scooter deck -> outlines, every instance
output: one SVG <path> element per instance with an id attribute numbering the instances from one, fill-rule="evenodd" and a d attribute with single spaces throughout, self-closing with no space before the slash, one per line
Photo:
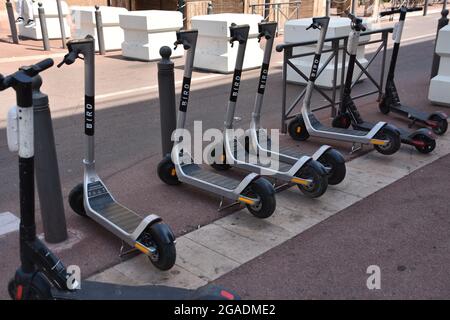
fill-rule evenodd
<path id="1" fill-rule="evenodd" d="M 232 190 L 236 189 L 239 185 L 241 181 L 228 177 L 222 175 L 208 170 L 203 169 L 196 164 L 183 164 L 182 167 L 183 172 L 187 175 L 193 178 L 204 181 L 211 184 L 219 186 L 226 189 Z"/>
<path id="2" fill-rule="evenodd" d="M 411 144 L 412 139 L 410 135 L 412 133 L 405 129 L 396 127 L 398 128 L 396 129 L 399 131 L 401 140 L 402 143 Z M 365 121 L 361 123 L 358 123 L 357 128 L 359 128 L 362 130 L 370 131 L 375 125 L 374 123 Z"/>
<path id="3" fill-rule="evenodd" d="M 136 286 L 130 286 L 88 281 L 83 281 L 81 285 L 81 289 L 72 291 L 62 291 L 52 288 L 52 295 L 54 299 L 59 300 L 198 300 L 227 300 L 230 296 L 234 300 L 238 300 L 239 296 L 224 290 L 220 287 L 212 286 L 203 287 L 196 290 L 192 290 L 180 288 L 156 285 Z"/>
<path id="4" fill-rule="evenodd" d="M 413 120 L 415 119 L 419 120 L 424 121 L 428 120 L 430 114 L 426 112 L 418 110 L 414 108 L 400 104 L 399 105 L 391 106 L 391 110 L 397 113 L 402 114 Z"/>
<path id="5" fill-rule="evenodd" d="M 313 114 L 309 114 L 309 118 L 312 126 L 315 130 L 333 133 L 337 133 L 349 135 L 359 136 L 363 137 L 366 136 L 367 132 L 365 131 L 356 130 L 352 129 L 336 128 L 332 127 L 328 127 L 322 124 Z"/>
<path id="6" fill-rule="evenodd" d="M 292 168 L 292 164 L 289 163 L 280 158 L 276 159 L 273 159 L 268 156 L 262 156 L 261 154 L 255 155 L 257 154 L 251 154 L 244 150 L 244 159 L 241 159 L 247 163 L 241 166 L 250 167 L 259 167 L 263 168 L 272 169 L 280 172 L 281 173 L 286 173 Z M 235 159 L 238 159 L 238 151 L 234 149 L 234 155 Z M 249 163 L 251 158 L 257 161 L 255 163 Z"/>
<path id="7" fill-rule="evenodd" d="M 88 184 L 88 199 L 90 207 L 98 214 L 110 222 L 126 232 L 131 234 L 138 226 L 141 223 L 142 219 L 138 214 L 119 204 L 113 199 L 103 184 L 99 181 Z"/>

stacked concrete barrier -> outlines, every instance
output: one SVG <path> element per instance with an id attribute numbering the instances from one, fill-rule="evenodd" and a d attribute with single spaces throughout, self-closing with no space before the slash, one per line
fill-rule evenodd
<path id="1" fill-rule="evenodd" d="M 129 11 L 125 8 L 100 6 L 99 10 L 101 11 L 102 17 L 104 38 L 105 40 L 105 50 L 109 51 L 116 50 L 120 50 L 124 39 L 124 34 L 123 30 L 120 26 L 119 19 L 119 15 Z M 94 6 L 71 6 L 71 12 L 72 20 L 74 27 L 74 38 L 83 38 L 87 35 L 92 35 L 97 40 L 97 32 Z M 98 41 L 95 42 L 97 52 L 99 50 Z"/>
<path id="2" fill-rule="evenodd" d="M 231 47 L 229 40 L 230 35 L 229 28 L 232 23 L 238 24 L 246 24 L 250 25 L 250 31 L 249 38 L 247 45 L 244 63 L 244 69 L 256 68 L 261 66 L 263 55 L 263 51 L 260 46 L 256 37 L 258 33 L 258 23 L 262 20 L 262 16 L 249 14 L 216 14 L 192 17 L 191 24 L 193 29 L 197 29 L 199 33 L 194 63 L 194 67 L 211 71 L 223 73 L 229 73 L 233 72 L 235 64 L 238 46 Z"/>
<path id="3" fill-rule="evenodd" d="M 58 14 L 57 4 L 55 0 L 40 0 L 33 3 L 33 13 L 34 19 L 36 23 L 34 27 L 28 28 L 25 27 L 26 22 L 19 24 L 19 35 L 28 38 L 38 40 L 42 40 L 42 35 L 40 22 L 38 10 L 38 3 L 42 3 L 45 12 L 48 35 L 49 39 L 56 39 L 61 38 L 61 32 Z M 69 13 L 69 7 L 65 1 L 61 1 L 64 26 L 67 39 L 71 36 L 69 24 L 67 22 L 67 17 Z"/>
<path id="4" fill-rule="evenodd" d="M 168 46 L 172 47 L 176 39 L 176 31 L 180 30 L 183 26 L 183 18 L 181 13 L 177 11 L 149 10 L 145 11 L 136 11 L 119 14 L 120 26 L 124 32 L 124 40 L 122 44 L 122 52 L 123 56 L 128 58 L 146 61 L 160 60 L 159 50 L 163 46 Z M 179 57 L 184 55 L 183 47 L 179 46 L 176 50 L 173 51 L 172 57 Z"/>
<path id="5" fill-rule="evenodd" d="M 284 30 L 284 39 L 286 43 L 294 43 L 312 41 L 318 40 L 319 35 L 319 31 L 311 29 L 305 30 L 310 26 L 312 22 L 311 18 L 298 19 L 287 21 Z M 327 38 L 339 37 L 344 36 L 348 36 L 351 31 L 349 18 L 331 17 L 327 34 Z M 318 86 L 331 89 L 333 86 L 334 58 L 323 71 L 319 78 L 317 78 L 316 83 Z M 313 55 L 297 58 L 291 60 L 297 68 L 307 75 L 309 75 L 312 64 Z M 307 82 L 288 65 L 287 81 L 304 85 Z M 365 57 L 365 46 L 359 46 L 357 53 L 357 59 L 363 66 L 367 66 L 368 61 Z M 293 54 L 301 54 L 315 51 L 315 43 L 314 45 L 299 47 L 295 48 Z M 342 59 L 342 51 L 339 51 L 338 74 L 336 81 L 338 87 L 341 83 Z M 322 67 L 332 53 L 325 53 L 322 55 L 320 67 Z M 370 36 L 361 36 L 360 43 L 370 41 Z M 358 66 L 355 66 L 354 78 L 358 76 L 361 70 Z M 331 48 L 331 42 L 324 43 L 324 51 Z M 368 23 L 364 23 L 369 31 L 372 26 Z M 367 77 L 363 74 L 360 80 L 364 79 Z"/>
<path id="6" fill-rule="evenodd" d="M 431 79 L 428 98 L 432 103 L 441 105 L 450 106 L 450 25 L 445 26 L 447 27 L 442 28 L 439 32 L 438 38 L 436 46 L 436 52 L 440 57 L 440 62 L 439 66 L 438 73 L 435 77 Z"/>

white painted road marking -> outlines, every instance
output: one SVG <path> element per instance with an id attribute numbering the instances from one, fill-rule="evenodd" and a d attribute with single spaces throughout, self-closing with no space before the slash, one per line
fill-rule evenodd
<path id="1" fill-rule="evenodd" d="M 0 236 L 2 236 L 15 231 L 19 230 L 20 219 L 18 218 L 13 214 L 9 212 L 2 212 L 4 213 L 0 213 Z"/>

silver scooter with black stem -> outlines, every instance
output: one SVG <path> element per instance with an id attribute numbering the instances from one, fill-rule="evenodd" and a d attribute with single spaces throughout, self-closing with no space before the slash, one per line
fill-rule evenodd
<path id="1" fill-rule="evenodd" d="M 276 189 L 281 190 L 296 185 L 306 195 L 312 198 L 320 197 L 327 190 L 328 182 L 326 169 L 319 163 L 307 156 L 303 156 L 293 163 L 285 162 L 278 158 L 276 154 L 270 151 L 266 152 L 251 152 L 243 139 L 243 135 L 234 130 L 233 125 L 239 90 L 246 49 L 246 45 L 249 37 L 249 26 L 243 30 L 241 39 L 236 39 L 239 43 L 236 61 L 235 72 L 229 100 L 225 115 L 224 138 L 223 144 L 225 151 L 225 157 L 222 155 L 216 156 L 216 150 L 220 151 L 220 144 L 211 152 L 211 156 L 214 160 L 212 166 L 218 170 L 227 170 L 232 166 L 273 178 L 277 182 L 282 182 L 282 184 L 277 185 Z M 277 25 L 269 24 L 265 25 L 267 28 L 267 32 Z"/>
<path id="2" fill-rule="evenodd" d="M 95 128 L 95 49 L 93 37 L 88 36 L 84 39 L 72 40 L 67 43 L 69 52 L 58 66 L 59 68 L 64 64 L 71 65 L 79 58 L 84 58 L 85 74 L 85 91 L 84 130 L 86 142 L 85 157 L 83 161 L 84 167 L 84 182 L 76 185 L 69 195 L 69 202 L 72 209 L 79 215 L 89 217 L 114 234 L 134 249 L 131 250 L 138 250 L 146 254 L 153 265 L 160 270 L 169 270 L 175 263 L 176 258 L 175 237 L 169 226 L 162 222 L 162 218 L 154 214 L 142 216 L 127 208 L 116 201 L 96 172 L 95 165 L 95 142 L 94 138 Z"/>
<path id="3" fill-rule="evenodd" d="M 175 134 L 175 140 L 172 154 L 164 157 L 158 166 L 157 172 L 160 179 L 164 182 L 170 185 L 177 185 L 183 182 L 198 188 L 219 195 L 224 199 L 229 199 L 234 202 L 230 205 L 239 204 L 245 204 L 250 213 L 259 218 L 267 218 L 272 215 L 276 207 L 275 190 L 270 182 L 257 174 L 253 173 L 247 175 L 241 180 L 222 175 L 202 167 L 198 164 L 194 162 L 192 157 L 187 150 L 191 146 L 184 146 L 183 141 L 183 136 L 179 133 L 185 129 L 186 116 L 190 92 L 194 58 L 198 34 L 198 30 L 177 31 L 177 40 L 174 45 L 182 45 L 186 51 L 183 82 L 177 119 L 177 130 Z M 237 26 L 230 26 L 230 41 L 240 39 L 245 28 Z M 221 200 L 221 205 L 219 209 L 223 209 Z"/>
<path id="4" fill-rule="evenodd" d="M 321 123 L 315 116 L 311 109 L 311 100 L 314 89 L 315 81 L 322 71 L 324 67 L 320 68 L 320 61 L 330 18 L 327 17 L 312 18 L 313 22 L 308 29 L 312 28 L 320 31 L 312 66 L 309 78 L 301 112 L 289 123 L 288 128 L 289 135 L 295 140 L 302 141 L 306 140 L 311 136 L 353 143 L 352 151 L 358 150 L 361 146 L 366 144 L 373 145 L 378 152 L 385 155 L 391 155 L 395 153 L 400 149 L 401 143 L 400 134 L 396 128 L 384 122 L 377 122 L 369 132 L 360 130 L 329 127 Z M 288 45 L 277 45 L 277 51 L 281 51 Z"/>
<path id="5" fill-rule="evenodd" d="M 259 25 L 259 40 L 265 38 L 265 43 L 264 56 L 259 79 L 258 88 L 255 100 L 255 104 L 251 122 L 250 128 L 247 132 L 246 137 L 250 137 L 246 143 L 246 150 L 250 145 L 250 150 L 256 153 L 264 152 L 273 154 L 276 152 L 269 147 L 270 140 L 267 139 L 267 134 L 264 129 L 261 129 L 260 122 L 264 96 L 267 85 L 269 71 L 269 67 L 274 43 L 277 24 L 276 22 L 261 22 Z M 340 152 L 328 145 L 322 145 L 310 158 L 321 163 L 327 169 L 328 175 L 328 185 L 336 185 L 344 180 L 346 173 L 345 159 Z M 280 150 L 277 154 L 281 162 L 293 165 L 306 155 L 302 154 L 295 148 L 284 146 L 280 146 Z M 267 148 L 260 143 L 261 137 L 265 137 L 265 141 L 267 140 Z"/>
<path id="6" fill-rule="evenodd" d="M 0 91 L 12 88 L 16 93 L 16 105 L 11 107 L 8 113 L 7 130 L 8 146 L 10 151 L 18 153 L 19 172 L 20 212 L 19 244 L 20 264 L 8 285 L 8 292 L 12 300 L 235 300 L 239 298 L 236 294 L 218 286 L 208 285 L 194 290 L 157 285 L 131 286 L 92 281 L 86 281 L 79 279 L 66 268 L 60 258 L 53 253 L 37 236 L 36 231 L 35 211 L 34 156 L 34 131 L 33 92 L 32 82 L 40 80 L 40 73 L 52 67 L 54 63 L 52 59 L 46 59 L 33 65 L 22 67 L 14 73 L 6 76 L 0 75 Z"/>

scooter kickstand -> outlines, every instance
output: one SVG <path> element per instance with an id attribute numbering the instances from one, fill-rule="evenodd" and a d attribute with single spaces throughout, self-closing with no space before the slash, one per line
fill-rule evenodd
<path id="1" fill-rule="evenodd" d="M 121 244 L 119 255 L 120 260 L 121 259 L 129 255 L 136 254 L 140 251 L 139 250 L 133 247 L 130 247 L 126 242 L 122 241 Z M 126 248 L 127 247 L 129 248 Z"/>
<path id="2" fill-rule="evenodd" d="M 240 205 L 240 202 L 238 201 L 234 202 L 224 206 L 223 204 L 224 202 L 224 197 L 221 197 L 221 200 L 219 204 L 219 208 L 216 210 L 219 212 L 237 205 Z"/>

